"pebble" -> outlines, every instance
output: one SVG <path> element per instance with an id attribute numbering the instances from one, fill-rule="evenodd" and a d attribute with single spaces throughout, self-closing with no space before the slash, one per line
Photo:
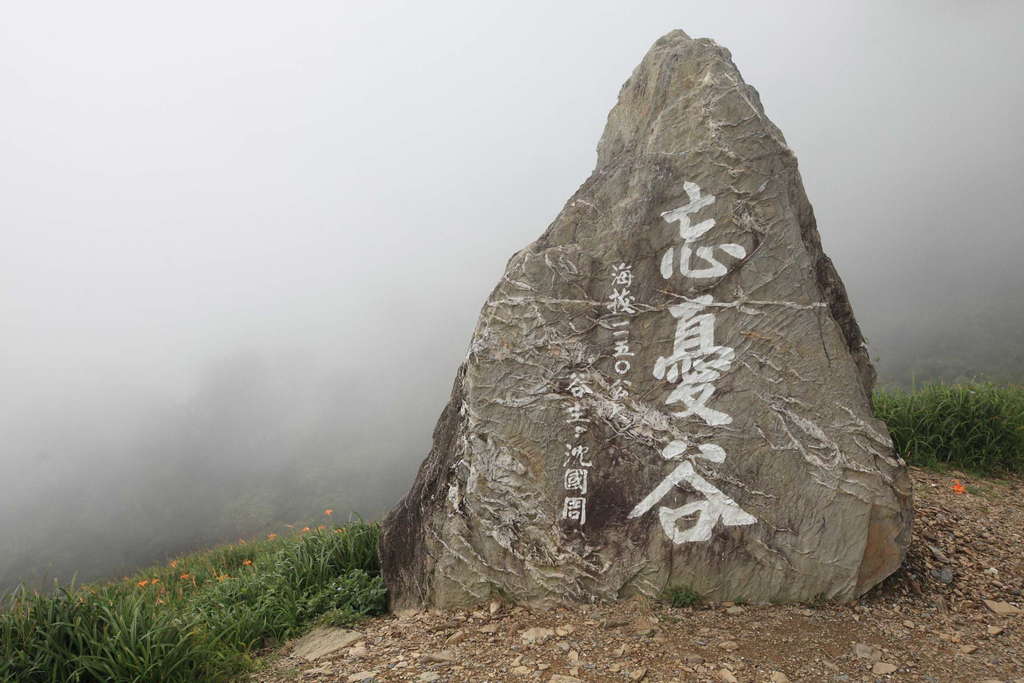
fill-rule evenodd
<path id="1" fill-rule="evenodd" d="M 858 658 L 867 660 L 873 662 L 879 662 L 881 659 L 881 652 L 875 647 L 871 645 L 863 643 L 856 643 L 854 646 L 854 653 Z"/>
<path id="2" fill-rule="evenodd" d="M 987 599 L 983 601 L 987 608 L 995 614 L 1001 616 L 1009 616 L 1021 614 L 1022 610 L 1007 602 L 990 600 Z"/>
<path id="3" fill-rule="evenodd" d="M 448 645 L 456 645 L 460 643 L 466 639 L 467 634 L 464 630 L 458 629 L 447 638 L 446 643 Z"/>
<path id="4" fill-rule="evenodd" d="M 524 644 L 531 645 L 539 645 L 543 644 L 555 636 L 555 632 L 551 629 L 540 627 L 534 627 L 521 632 L 521 638 Z"/>
<path id="5" fill-rule="evenodd" d="M 738 683 L 738 680 L 732 672 L 726 669 L 722 669 L 717 672 L 717 676 L 718 680 L 722 683 Z"/>
<path id="6" fill-rule="evenodd" d="M 440 663 L 450 663 L 456 661 L 456 656 L 454 652 L 450 650 L 442 650 L 437 652 L 427 653 L 421 656 L 422 661 Z"/>
<path id="7" fill-rule="evenodd" d="M 770 683 L 790 683 L 790 680 L 788 676 L 782 672 L 778 671 L 773 671 L 770 675 Z"/>
<path id="8" fill-rule="evenodd" d="M 895 673 L 898 669 L 898 667 L 890 663 L 882 662 L 878 662 L 873 665 L 871 670 L 873 674 L 880 675 L 885 675 Z"/>
<path id="9" fill-rule="evenodd" d="M 728 651 L 733 651 L 738 650 L 739 646 L 737 642 L 729 640 L 718 643 L 720 644 L 717 646 L 721 649 Z"/>
<path id="10" fill-rule="evenodd" d="M 349 675 L 347 678 L 347 683 L 369 683 L 376 680 L 376 672 L 372 671 L 362 671 Z"/>

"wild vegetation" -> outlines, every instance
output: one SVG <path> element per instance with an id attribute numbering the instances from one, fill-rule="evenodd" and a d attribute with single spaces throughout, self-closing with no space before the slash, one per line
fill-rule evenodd
<path id="1" fill-rule="evenodd" d="M 986 475 L 1024 474 L 1024 386 L 987 383 L 932 384 L 910 390 L 892 388 L 875 391 L 874 400 L 875 414 L 887 423 L 897 451 L 911 464 L 935 468 L 951 467 Z"/>
<path id="2" fill-rule="evenodd" d="M 19 590 L 8 596 L 0 613 L 0 681 L 223 681 L 252 667 L 254 651 L 298 634 L 315 622 L 346 626 L 386 608 L 386 596 L 377 561 L 378 526 L 358 522 L 344 527 L 323 525 L 288 536 L 270 535 L 265 539 L 226 546 L 177 558 L 165 566 L 150 568 L 116 582 L 59 589 L 50 596 Z"/>

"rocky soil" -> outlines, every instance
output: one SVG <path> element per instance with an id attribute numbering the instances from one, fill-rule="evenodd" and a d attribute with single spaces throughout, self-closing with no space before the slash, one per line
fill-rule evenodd
<path id="1" fill-rule="evenodd" d="M 555 683 L 586 681 L 1017 681 L 1024 683 L 1024 480 L 991 480 L 913 470 L 916 514 L 912 548 L 903 569 L 861 599 L 852 603 L 775 606 L 707 604 L 682 609 L 647 601 L 543 609 L 494 603 L 477 611 L 407 613 L 368 620 L 355 632 L 320 633 L 316 648 L 329 651 L 331 638 L 344 645 L 311 661 L 295 654 L 295 644 L 269 656 L 263 669 L 250 677 L 252 681 L 539 681 Z"/>

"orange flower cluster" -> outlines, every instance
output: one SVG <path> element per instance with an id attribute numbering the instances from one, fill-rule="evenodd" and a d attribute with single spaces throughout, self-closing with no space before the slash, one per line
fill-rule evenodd
<path id="1" fill-rule="evenodd" d="M 278 535 L 275 533 L 270 533 L 268 534 L 267 535 L 267 539 L 270 540 L 276 539 Z"/>
<path id="2" fill-rule="evenodd" d="M 332 515 L 334 510 L 329 508 L 324 510 L 324 514 L 328 516 Z"/>
<path id="3" fill-rule="evenodd" d="M 958 479 L 954 479 L 951 486 L 952 491 L 956 494 L 965 494 L 967 490 Z"/>
<path id="4" fill-rule="evenodd" d="M 251 566 L 253 563 L 251 559 L 245 559 L 242 564 L 246 566 Z"/>

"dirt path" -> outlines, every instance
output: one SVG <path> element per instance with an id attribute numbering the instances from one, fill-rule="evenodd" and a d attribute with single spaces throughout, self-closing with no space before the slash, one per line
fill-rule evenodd
<path id="1" fill-rule="evenodd" d="M 1018 681 L 1024 683 L 1024 616 L 1017 608 L 1024 608 L 1024 480 L 994 481 L 914 470 L 916 516 L 913 545 L 904 569 L 859 601 L 842 605 L 763 607 L 722 604 L 677 609 L 646 601 L 545 610 L 496 605 L 475 612 L 425 613 L 377 618 L 362 625 L 360 641 L 313 663 L 290 656 L 287 648 L 269 660 L 267 668 L 250 678 L 254 681 L 538 681 L 562 683 L 577 681 Z M 953 477 L 961 481 L 967 492 L 954 492 Z"/>

